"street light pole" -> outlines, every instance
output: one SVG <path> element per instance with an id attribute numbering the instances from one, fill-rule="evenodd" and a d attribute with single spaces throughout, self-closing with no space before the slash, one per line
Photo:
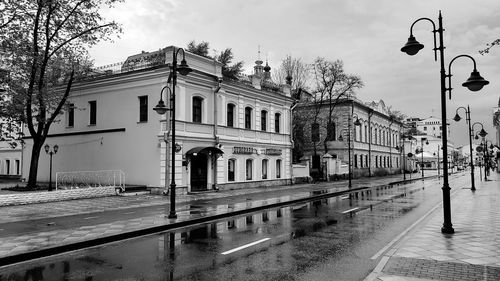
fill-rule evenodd
<path id="1" fill-rule="evenodd" d="M 350 190 L 352 187 L 352 172 L 351 153 L 351 123 L 352 119 L 350 118 L 349 117 L 348 124 L 347 140 L 348 142 L 348 186 Z M 359 118 L 356 114 L 352 113 L 352 117 L 354 118 L 355 116 L 356 120 L 353 123 L 355 127 L 361 126 L 361 121 L 360 123 Z M 342 135 L 340 135 L 338 139 L 339 141 L 343 141 Z"/>
<path id="2" fill-rule="evenodd" d="M 163 88 L 160 93 L 160 100 L 158 104 L 154 109 L 159 115 L 165 114 L 169 109 L 171 112 L 171 134 L 172 138 L 171 145 L 171 173 L 170 196 L 170 212 L 168 218 L 174 219 L 177 218 L 175 207 L 176 194 L 175 171 L 175 155 L 177 151 L 176 137 L 175 120 L 175 94 L 177 78 L 177 72 L 184 76 L 193 70 L 187 65 L 185 58 L 185 51 L 181 48 L 176 49 L 174 46 L 173 51 L 173 58 L 170 75 L 172 79 L 171 100 L 170 109 L 166 108 L 165 104 L 161 98 L 161 93 L 166 87 Z M 182 51 L 183 58 L 179 66 L 177 64 L 177 56 L 180 51 Z M 166 170 L 166 164 L 165 167 Z"/>
<path id="3" fill-rule="evenodd" d="M 50 158 L 49 171 L 49 182 L 48 191 L 52 191 L 53 190 L 52 185 L 52 159 L 53 155 L 57 153 L 58 149 L 59 148 L 57 144 L 52 147 L 52 151 L 50 148 L 50 145 L 48 144 L 47 143 L 44 147 L 46 153 L 49 154 Z"/>
<path id="4" fill-rule="evenodd" d="M 414 55 L 425 46 L 421 44 L 415 39 L 412 33 L 413 26 L 420 20 L 426 20 L 431 22 L 433 26 L 434 40 L 434 50 L 435 60 L 437 60 L 437 50 L 440 54 L 440 64 L 441 106 L 442 137 L 443 157 L 443 164 L 446 168 L 448 164 L 448 154 L 447 147 L 448 137 L 447 133 L 446 102 L 446 92 L 448 89 L 451 98 L 451 64 L 456 58 L 464 56 L 471 58 L 474 63 L 474 69 L 467 81 L 462 84 L 465 87 L 472 91 L 477 91 L 481 89 L 490 82 L 484 80 L 476 69 L 476 65 L 475 61 L 472 57 L 465 55 L 461 55 L 456 57 L 450 62 L 448 75 L 446 73 L 444 59 L 444 49 L 443 36 L 444 32 L 441 12 L 439 12 L 438 21 L 438 29 L 435 28 L 435 24 L 430 18 L 419 18 L 411 25 L 410 32 L 410 36 L 405 46 L 400 49 L 409 55 Z M 443 205 L 444 221 L 441 230 L 442 233 L 452 234 L 454 231 L 451 220 L 451 208 L 450 189 L 448 175 L 447 173 L 443 173 L 443 185 L 442 189 L 443 193 Z M 449 78 L 450 83 L 450 88 L 446 88 L 446 78 Z M 436 32 L 439 36 L 439 48 L 436 44 Z"/>
<path id="5" fill-rule="evenodd" d="M 461 118 L 458 114 L 459 109 L 464 109 L 466 114 L 466 121 L 468 124 L 469 136 L 469 140 L 470 150 L 469 148 L 470 153 L 471 181 L 471 190 L 474 191 L 476 190 L 475 186 L 474 171 L 473 157 L 472 140 L 473 133 L 471 125 L 470 108 L 468 104 L 467 108 L 463 107 L 460 107 L 456 109 L 456 114 L 453 120 L 457 122 L 461 120 Z"/>

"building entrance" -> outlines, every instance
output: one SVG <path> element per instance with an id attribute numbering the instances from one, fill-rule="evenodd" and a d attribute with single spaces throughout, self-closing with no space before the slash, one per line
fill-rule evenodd
<path id="1" fill-rule="evenodd" d="M 195 157 L 194 154 L 191 158 L 191 191 L 203 191 L 207 190 L 207 172 L 208 166 L 207 168 L 208 159 L 206 153 L 198 153 Z"/>

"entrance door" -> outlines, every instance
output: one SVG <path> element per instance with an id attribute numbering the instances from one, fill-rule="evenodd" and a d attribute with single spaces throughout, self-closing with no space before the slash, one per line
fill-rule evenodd
<path id="1" fill-rule="evenodd" d="M 191 191 L 203 191 L 207 190 L 207 154 L 200 153 L 196 156 L 192 156 L 191 161 Z"/>

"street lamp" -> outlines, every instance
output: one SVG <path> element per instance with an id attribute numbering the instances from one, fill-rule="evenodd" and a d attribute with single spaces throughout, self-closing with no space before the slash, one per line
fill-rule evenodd
<path id="1" fill-rule="evenodd" d="M 436 62 L 437 60 L 437 52 L 439 49 L 440 57 L 440 74 L 441 96 L 441 113 L 443 129 L 442 134 L 443 160 L 443 164 L 446 168 L 448 164 L 447 140 L 446 91 L 449 91 L 451 97 L 451 63 L 459 57 L 468 57 L 474 62 L 474 68 L 468 80 L 461 85 L 472 91 L 478 91 L 488 84 L 490 83 L 483 78 L 482 78 L 477 70 L 475 61 L 472 57 L 465 55 L 458 56 L 452 59 L 449 65 L 449 73 L 446 74 L 444 59 L 444 48 L 443 39 L 444 29 L 443 29 L 441 12 L 439 12 L 438 21 L 438 29 L 436 29 L 435 24 L 430 18 L 420 18 L 413 22 L 410 29 L 410 36 L 405 46 L 400 49 L 409 55 L 414 55 L 425 46 L 417 41 L 413 35 L 413 27 L 418 21 L 425 20 L 432 22 L 434 37 L 434 52 Z M 443 173 L 443 204 L 444 222 L 440 232 L 452 234 L 454 231 L 451 220 L 450 188 L 447 173 Z M 436 40 L 436 33 L 439 34 L 439 47 L 437 47 Z M 449 77 L 449 88 L 446 87 L 446 78 Z"/>
<path id="2" fill-rule="evenodd" d="M 421 143 L 421 149 L 420 147 L 421 158 L 421 166 L 420 164 L 421 169 L 422 179 L 424 178 L 424 167 L 423 156 L 424 148 L 423 150 L 424 140 L 426 140 L 426 143 L 424 144 L 428 145 L 429 143 L 427 139 L 426 138 L 422 138 L 420 139 Z"/>
<path id="3" fill-rule="evenodd" d="M 165 88 L 171 89 L 167 87 L 163 88 L 160 93 L 160 100 L 158 104 L 154 109 L 158 114 L 163 115 L 169 110 L 171 111 L 171 133 L 172 137 L 171 152 L 171 173 L 170 196 L 170 212 L 167 218 L 177 219 L 177 215 L 175 209 L 175 190 L 176 186 L 175 181 L 175 155 L 178 149 L 175 140 L 176 131 L 175 130 L 175 93 L 177 78 L 177 72 L 184 76 L 190 73 L 192 70 L 187 64 L 185 57 L 185 51 L 181 48 L 176 49 L 174 46 L 173 51 L 173 58 L 169 80 L 169 82 L 171 77 L 172 84 L 171 95 L 171 99 L 170 110 L 166 107 L 161 95 Z M 181 65 L 177 65 L 177 56 L 180 51 L 182 51 L 183 58 L 180 64 Z M 166 164 L 165 167 L 166 170 Z"/>
<path id="4" fill-rule="evenodd" d="M 348 174 L 348 186 L 350 190 L 352 187 L 352 174 L 351 155 L 351 136 L 350 138 L 351 132 L 351 120 L 348 120 L 348 130 L 347 134 L 348 148 L 348 163 L 349 167 Z M 354 117 L 357 119 L 353 123 L 355 127 L 361 126 L 361 122 L 360 122 L 358 117 L 356 114 L 352 114 L 352 117 Z M 342 142 L 343 140 L 342 133 L 338 138 L 338 140 Z"/>
<path id="5" fill-rule="evenodd" d="M 46 153 L 50 155 L 49 176 L 49 182 L 48 191 L 52 191 L 52 159 L 53 155 L 57 153 L 59 147 L 57 144 L 52 147 L 52 151 L 49 144 L 46 144 L 44 147 Z"/>
<path id="6" fill-rule="evenodd" d="M 473 129 L 471 124 L 470 111 L 469 105 L 468 104 L 467 108 L 463 107 L 460 107 L 456 109 L 456 114 L 454 118 L 453 117 L 454 121 L 458 122 L 462 119 L 459 115 L 458 113 L 459 109 L 464 109 L 465 111 L 466 117 L 466 121 L 468 125 L 469 134 L 470 156 L 471 177 L 471 190 L 474 191 L 476 190 L 475 186 L 474 175 L 473 153 L 472 145 Z"/>

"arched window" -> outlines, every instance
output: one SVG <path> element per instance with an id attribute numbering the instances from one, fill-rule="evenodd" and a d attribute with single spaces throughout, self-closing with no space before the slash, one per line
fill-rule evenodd
<path id="1" fill-rule="evenodd" d="M 327 125 L 327 139 L 328 141 L 332 141 L 336 140 L 336 126 L 334 122 L 329 122 Z M 319 140 L 319 135 L 318 138 Z"/>
<path id="2" fill-rule="evenodd" d="M 253 160 L 251 159 L 247 159 L 246 162 L 246 180 L 252 180 L 253 170 Z"/>
<path id="3" fill-rule="evenodd" d="M 275 133 L 280 133 L 280 124 L 281 114 L 279 113 L 275 113 L 274 125 L 275 123 L 274 129 Z"/>
<path id="4" fill-rule="evenodd" d="M 282 163 L 281 159 L 277 159 L 276 162 L 276 178 L 281 178 L 281 161 Z"/>
<path id="5" fill-rule="evenodd" d="M 228 181 L 231 182 L 235 181 L 235 168 L 236 160 L 234 159 L 229 159 L 228 162 Z"/>
<path id="6" fill-rule="evenodd" d="M 235 105 L 233 104 L 227 104 L 227 121 L 226 125 L 229 127 L 234 127 L 234 113 Z"/>
<path id="7" fill-rule="evenodd" d="M 262 162 L 262 179 L 267 179 L 268 177 L 268 161 L 267 159 L 263 159 Z"/>
<path id="8" fill-rule="evenodd" d="M 311 141 L 314 142 L 319 142 L 319 124 L 317 123 L 313 123 L 311 126 Z"/>
<path id="9" fill-rule="evenodd" d="M 263 131 L 267 131 L 267 111 L 263 110 L 261 112 L 261 130 Z"/>
<path id="10" fill-rule="evenodd" d="M 203 99 L 200 97 L 193 97 L 192 108 L 192 122 L 195 123 L 202 123 L 202 105 Z"/>
<path id="11" fill-rule="evenodd" d="M 252 123 L 251 121 L 252 117 L 252 108 L 250 107 L 245 107 L 245 129 L 251 129 Z"/>

